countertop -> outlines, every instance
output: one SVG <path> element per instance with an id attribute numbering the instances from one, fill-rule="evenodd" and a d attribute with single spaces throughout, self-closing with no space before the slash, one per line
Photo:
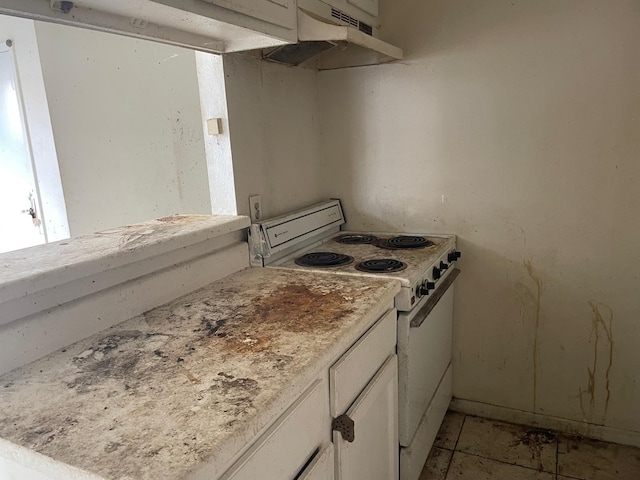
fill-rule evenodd
<path id="1" fill-rule="evenodd" d="M 40 290 L 111 269 L 193 244 L 211 239 L 249 226 L 250 222 L 249 217 L 225 215 L 174 215 L 139 223 L 115 228 L 95 233 L 0 254 L 0 303 L 31 294 Z"/>
<path id="2" fill-rule="evenodd" d="M 265 268 L 246 269 L 163 306 L 154 309 L 0 377 L 0 438 L 107 479 L 183 479 L 206 470 L 210 479 L 222 474 L 236 455 L 301 393 L 314 378 L 343 352 L 379 317 L 401 287 L 397 281 Z"/>

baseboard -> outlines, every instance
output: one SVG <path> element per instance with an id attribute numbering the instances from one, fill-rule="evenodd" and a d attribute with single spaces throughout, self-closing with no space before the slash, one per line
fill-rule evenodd
<path id="1" fill-rule="evenodd" d="M 527 425 L 552 430 L 571 435 L 578 435 L 589 438 L 615 443 L 640 447 L 640 432 L 582 422 L 494 405 L 464 399 L 454 398 L 449 409 L 467 414 L 513 423 Z"/>

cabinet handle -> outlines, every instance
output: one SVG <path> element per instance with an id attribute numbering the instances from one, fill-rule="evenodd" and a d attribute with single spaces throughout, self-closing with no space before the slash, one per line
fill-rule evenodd
<path id="1" fill-rule="evenodd" d="M 354 422 L 347 414 L 343 414 L 333 419 L 332 424 L 332 431 L 338 431 L 341 433 L 343 440 L 349 442 L 353 442 L 355 438 L 355 427 Z"/>

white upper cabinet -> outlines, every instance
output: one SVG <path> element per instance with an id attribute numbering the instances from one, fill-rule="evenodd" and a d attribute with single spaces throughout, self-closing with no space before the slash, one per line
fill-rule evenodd
<path id="1" fill-rule="evenodd" d="M 216 5 L 269 23 L 275 25 L 289 29 L 295 29 L 296 21 L 296 5 L 295 0 L 201 0 Z"/>
<path id="2" fill-rule="evenodd" d="M 209 52 L 224 53 L 273 47 L 298 42 L 296 0 L 75 0 L 71 2 L 50 2 L 46 0 L 0 0 L 0 13 L 39 20 L 91 28 L 102 31 L 149 39 Z"/>

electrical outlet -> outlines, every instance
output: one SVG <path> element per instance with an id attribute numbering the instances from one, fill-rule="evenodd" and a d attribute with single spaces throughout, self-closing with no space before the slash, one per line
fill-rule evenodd
<path id="1" fill-rule="evenodd" d="M 259 195 L 249 196 L 250 210 L 250 216 L 252 223 L 255 223 L 262 220 L 262 209 L 261 196 Z"/>

